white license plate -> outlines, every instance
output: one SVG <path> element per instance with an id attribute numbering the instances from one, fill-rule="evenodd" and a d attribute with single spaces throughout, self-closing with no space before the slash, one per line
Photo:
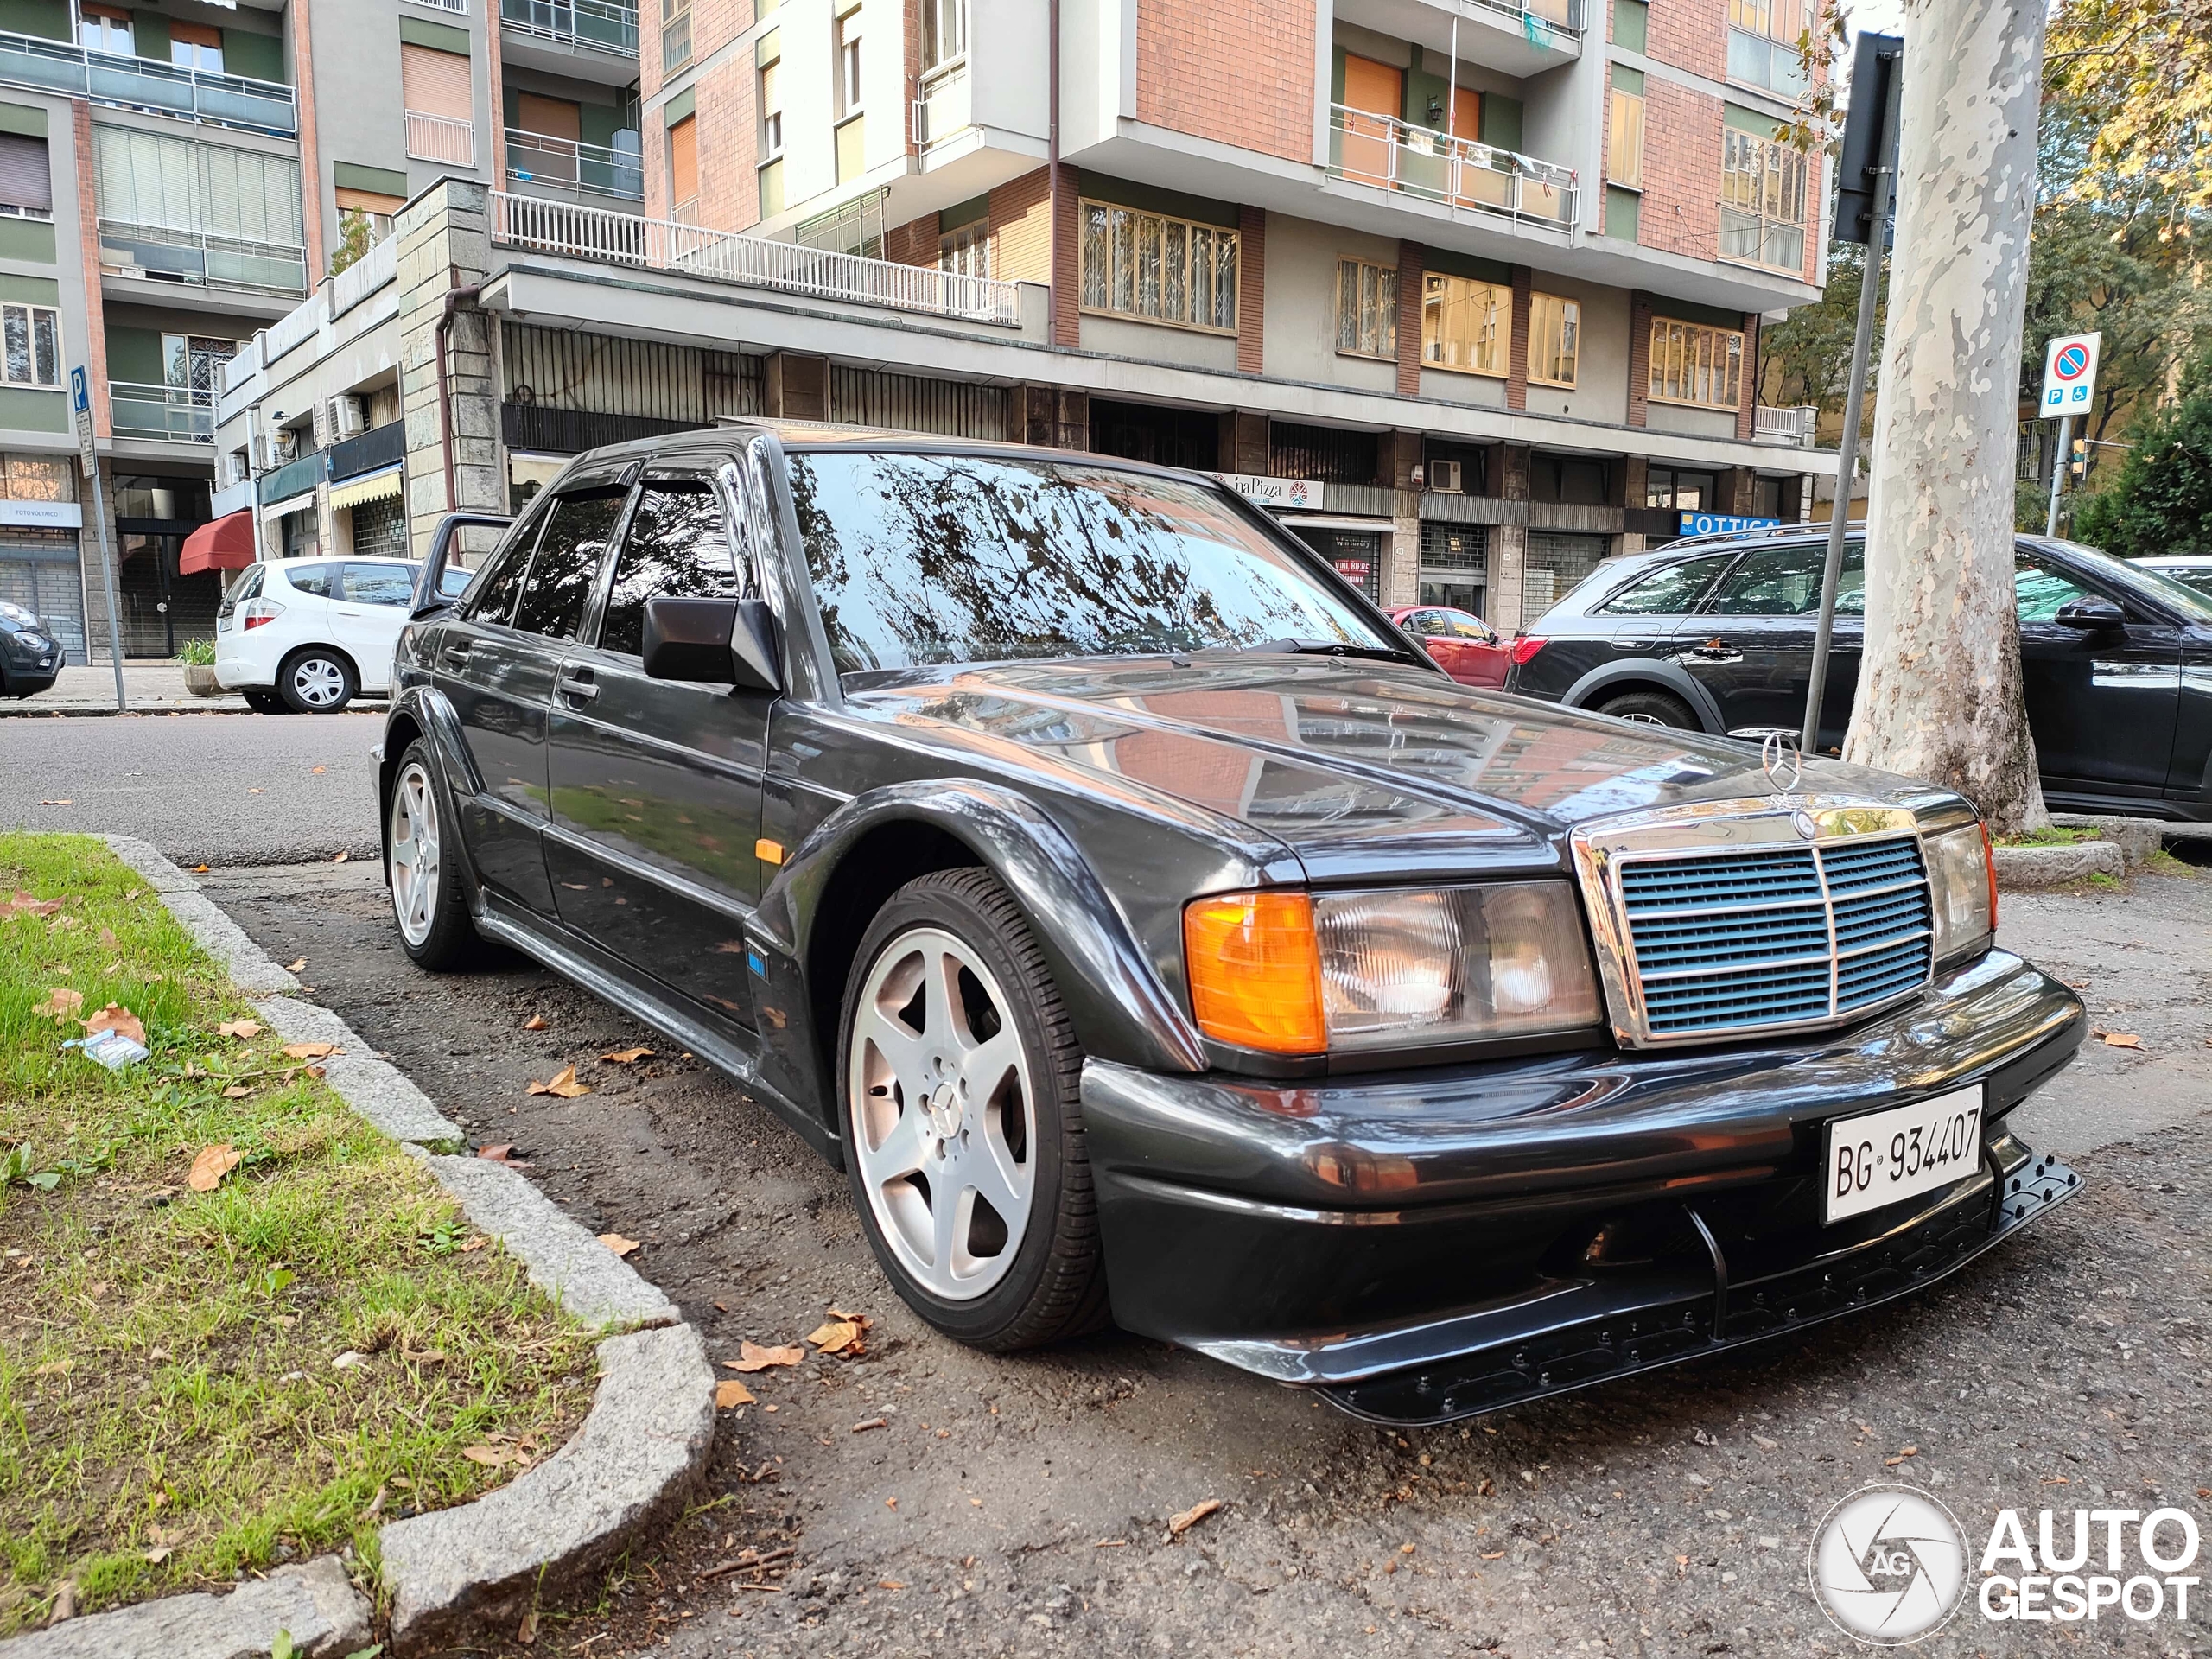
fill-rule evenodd
<path id="1" fill-rule="evenodd" d="M 1982 1085 L 1978 1084 L 1918 1103 L 1827 1123 L 1821 1224 L 1830 1224 L 1897 1201 L 1940 1188 L 1973 1173 L 1981 1160 Z"/>

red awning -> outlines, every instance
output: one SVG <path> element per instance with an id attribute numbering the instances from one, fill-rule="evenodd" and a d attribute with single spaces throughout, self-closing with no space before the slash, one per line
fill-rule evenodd
<path id="1" fill-rule="evenodd" d="M 256 563 L 254 529 L 251 510 L 242 510 L 197 527 L 185 540 L 179 563 L 180 575 L 189 575 L 213 569 L 239 569 Z"/>

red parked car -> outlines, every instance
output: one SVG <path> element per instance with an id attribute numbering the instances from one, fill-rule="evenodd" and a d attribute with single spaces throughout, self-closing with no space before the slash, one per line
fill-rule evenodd
<path id="1" fill-rule="evenodd" d="M 1455 680 L 1466 685 L 1503 688 L 1510 664 L 1510 643 L 1481 619 L 1464 611 L 1443 606 L 1400 607 L 1389 612 L 1391 620 Z"/>

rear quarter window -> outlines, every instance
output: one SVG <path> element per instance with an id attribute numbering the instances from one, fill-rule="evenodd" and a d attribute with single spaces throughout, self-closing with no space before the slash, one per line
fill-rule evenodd
<path id="1" fill-rule="evenodd" d="M 1738 554 L 1732 551 L 1685 560 L 1647 575 L 1598 607 L 1595 613 L 1602 615 L 1653 615 L 1685 613 L 1694 609 Z"/>

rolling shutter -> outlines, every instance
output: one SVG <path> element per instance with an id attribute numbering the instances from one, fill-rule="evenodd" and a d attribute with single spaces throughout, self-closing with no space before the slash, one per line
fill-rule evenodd
<path id="1" fill-rule="evenodd" d="M 402 45 L 403 102 L 407 111 L 466 122 L 473 119 L 474 108 L 470 58 L 404 41 Z"/>
<path id="2" fill-rule="evenodd" d="M 687 117 L 669 129 L 671 199 L 679 203 L 695 199 L 698 194 L 698 156 L 695 117 Z"/>
<path id="3" fill-rule="evenodd" d="M 0 204 L 50 213 L 53 206 L 51 175 L 46 139 L 15 134 L 0 134 Z"/>

